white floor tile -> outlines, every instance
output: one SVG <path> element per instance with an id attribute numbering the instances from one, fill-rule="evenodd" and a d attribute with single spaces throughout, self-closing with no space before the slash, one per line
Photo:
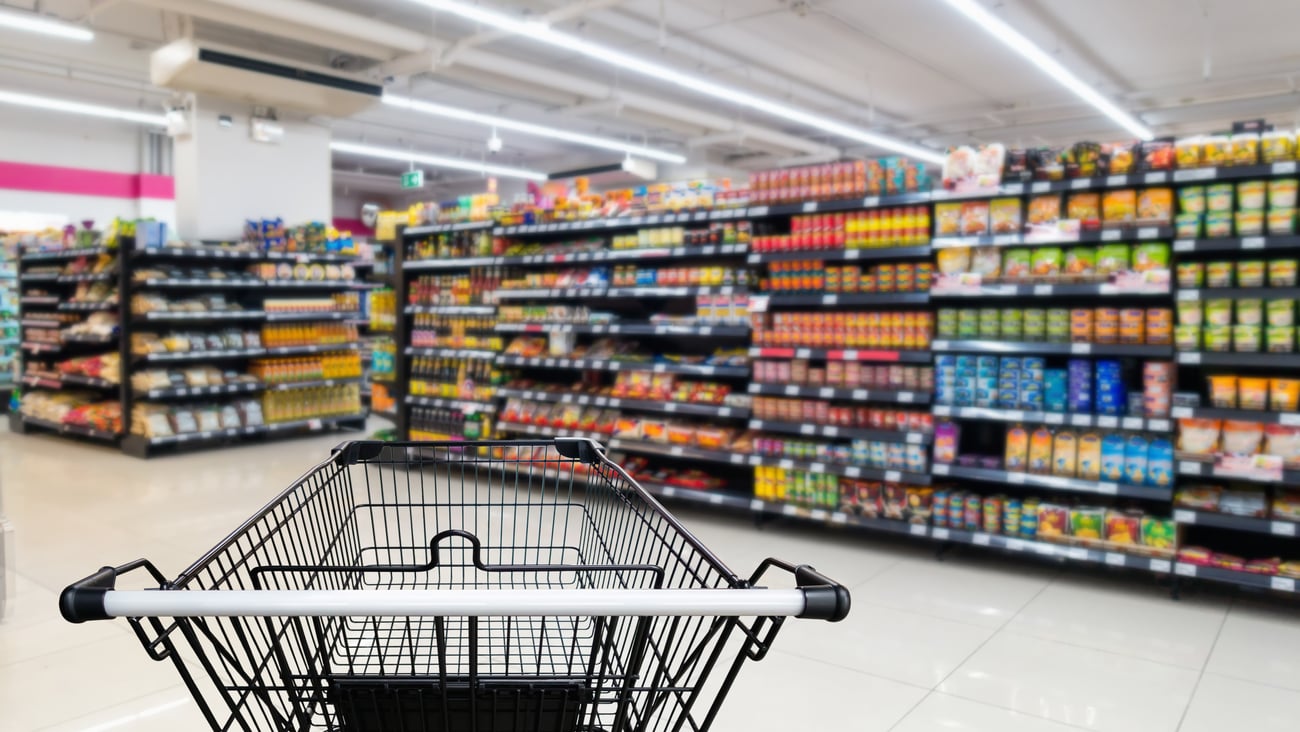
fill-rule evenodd
<path id="1" fill-rule="evenodd" d="M 1007 633 L 999 633 L 939 687 L 940 691 L 967 699 L 1101 732 L 1174 732 L 1198 678 L 1198 672 L 1124 656 Z"/>
<path id="2" fill-rule="evenodd" d="M 1229 613 L 1206 667 L 1206 671 L 1249 681 L 1300 690 L 1300 614 L 1294 606 L 1271 606 L 1254 603 L 1238 603 Z"/>
<path id="3" fill-rule="evenodd" d="M 1225 600 L 1186 598 L 1177 602 L 1171 599 L 1167 590 L 1110 579 L 1062 577 L 1027 604 L 1006 627 L 1008 631 L 1200 670 L 1208 658 L 1229 603 Z"/>
<path id="4" fill-rule="evenodd" d="M 1237 729 L 1253 732 L 1291 732 L 1297 729 L 1300 706 L 1300 692 L 1262 685 L 1207 673 L 1201 680 L 1179 732 L 1219 732 Z"/>
<path id="5" fill-rule="evenodd" d="M 1078 728 L 1051 721 L 1035 716 L 935 692 L 929 695 L 890 732 L 934 732 L 939 729 L 948 732 L 1069 732 Z"/>
<path id="6" fill-rule="evenodd" d="M 799 730 L 846 730 L 885 731 L 900 720 L 927 692 L 923 689 L 856 672 L 843 668 L 774 651 L 763 661 L 743 667 L 735 686 L 723 705 L 715 726 L 717 732 L 744 732 L 750 730 L 792 731 Z"/>
<path id="7" fill-rule="evenodd" d="M 176 686 L 104 708 L 83 716 L 45 728 L 49 732 L 111 732 L 117 730 L 124 732 L 178 732 L 182 730 L 205 730 L 209 727 L 185 686 Z"/>
<path id="8" fill-rule="evenodd" d="M 992 566 L 975 556 L 958 560 L 937 561 L 930 557 L 894 564 L 854 590 L 854 597 L 857 601 L 993 628 L 1003 625 L 1049 583 L 1055 572 L 1029 563 L 1011 565 L 993 557 L 984 557 Z"/>
<path id="9" fill-rule="evenodd" d="M 943 680 L 993 634 L 993 629 L 918 615 L 859 602 L 847 619 L 837 624 L 794 620 L 788 621 L 776 643 L 783 651 L 813 659 L 824 660 L 912 685 L 930 689 Z"/>

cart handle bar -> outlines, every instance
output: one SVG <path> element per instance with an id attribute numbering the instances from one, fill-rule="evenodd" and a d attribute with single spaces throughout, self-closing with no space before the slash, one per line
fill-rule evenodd
<path id="1" fill-rule="evenodd" d="M 798 617 L 838 621 L 847 614 L 848 591 L 840 585 L 787 589 L 706 589 L 436 590 L 296 590 L 123 591 L 71 586 L 60 597 L 62 615 L 71 622 L 122 617 L 167 617 L 440 616 L 715 616 Z"/>

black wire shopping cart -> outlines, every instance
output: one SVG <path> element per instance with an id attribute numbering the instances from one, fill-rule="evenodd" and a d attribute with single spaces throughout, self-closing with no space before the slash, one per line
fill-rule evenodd
<path id="1" fill-rule="evenodd" d="M 763 659 L 787 616 L 841 621 L 849 612 L 849 591 L 810 568 L 767 559 L 749 580 L 740 579 L 588 439 L 547 441 L 424 443 L 347 442 L 172 582 L 147 560 L 106 568 L 68 587 L 59 600 L 69 622 L 126 617 L 153 660 L 173 662 L 213 730 L 390 732 L 606 732 L 708 729 L 744 661 Z M 158 587 L 144 590 L 116 590 L 119 576 L 144 568 Z M 766 571 L 776 568 L 793 576 L 790 589 L 758 588 Z"/>

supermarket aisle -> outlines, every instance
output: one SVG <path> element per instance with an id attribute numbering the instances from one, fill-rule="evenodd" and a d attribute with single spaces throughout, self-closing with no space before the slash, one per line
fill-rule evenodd
<path id="1" fill-rule="evenodd" d="M 1237 727 L 1262 732 L 1295 728 L 1294 713 L 1300 706 L 1300 615 L 1292 605 L 1254 600 L 1208 588 L 1175 604 L 1146 580 L 1064 571 L 972 553 L 937 562 L 926 547 L 779 525 L 758 532 L 747 520 L 694 511 L 678 513 L 741 575 L 768 553 L 808 563 L 854 587 L 855 612 L 841 625 L 791 621 L 768 660 L 745 669 L 715 729 L 722 730 L 992 730 L 1021 732 L 1077 729 L 1205 732 Z M 76 446 L 53 438 L 21 438 L 0 431 L 0 473 L 7 512 L 16 527 L 16 602 L 0 628 L 0 726 L 5 730 L 199 730 L 200 720 L 172 669 L 148 660 L 124 622 L 67 625 L 56 615 L 56 590 L 102 563 L 148 556 L 173 575 L 339 441 L 332 436 L 143 462 L 101 448 Z"/>

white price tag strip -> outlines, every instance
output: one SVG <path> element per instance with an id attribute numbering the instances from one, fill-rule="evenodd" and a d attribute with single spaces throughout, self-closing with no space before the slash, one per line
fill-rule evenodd
<path id="1" fill-rule="evenodd" d="M 1289 521 L 1271 521 L 1270 528 L 1271 533 L 1277 535 L 1293 537 L 1297 535 L 1297 524 Z"/>
<path id="2" fill-rule="evenodd" d="M 1151 559 L 1149 563 L 1149 567 L 1151 571 L 1161 573 L 1167 573 L 1171 571 L 1171 563 L 1169 560 L 1159 559 Z"/>
<path id="3" fill-rule="evenodd" d="M 931 535 L 934 539 L 941 540 L 948 540 L 950 535 L 949 528 L 937 527 L 932 530 Z"/>
<path id="4" fill-rule="evenodd" d="M 1180 576 L 1195 577 L 1197 574 L 1197 569 L 1196 565 L 1179 562 L 1175 564 L 1175 574 Z"/>
<path id="5" fill-rule="evenodd" d="M 1173 512 L 1173 519 L 1176 523 L 1185 524 L 1196 524 L 1196 513 L 1192 511 L 1180 509 L 1175 509 Z"/>
<path id="6" fill-rule="evenodd" d="M 912 524 L 909 528 L 910 534 L 916 536 L 926 536 L 928 533 L 926 526 L 918 524 Z"/>
<path id="7" fill-rule="evenodd" d="M 1276 590 L 1288 592 L 1295 592 L 1295 579 L 1287 577 L 1274 576 L 1270 578 L 1270 588 Z"/>
<path id="8" fill-rule="evenodd" d="M 1124 554 L 1113 552 L 1106 552 L 1104 560 L 1106 564 L 1112 566 L 1119 566 L 1121 567 L 1126 565 L 1126 558 Z"/>
<path id="9" fill-rule="evenodd" d="M 975 533 L 972 537 L 972 543 L 981 546 L 991 546 L 991 535 L 984 533 Z"/>

